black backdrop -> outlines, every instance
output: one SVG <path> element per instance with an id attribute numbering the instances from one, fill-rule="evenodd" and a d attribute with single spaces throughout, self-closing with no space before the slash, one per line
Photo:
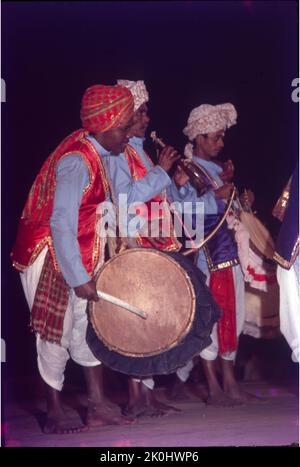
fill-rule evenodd
<path id="1" fill-rule="evenodd" d="M 6 83 L 6 101 L 2 105 L 2 333 L 7 345 L 7 363 L 4 370 L 14 377 L 35 372 L 34 341 L 27 328 L 29 315 L 17 273 L 12 271 L 9 256 L 16 233 L 18 220 L 29 189 L 44 160 L 62 138 L 80 126 L 79 111 L 82 94 L 87 87 L 95 83 L 114 84 L 117 79 L 144 79 L 150 94 L 151 129 L 155 129 L 169 143 L 182 151 L 185 141 L 182 131 L 191 109 L 203 103 L 215 104 L 232 101 L 238 112 L 238 124 L 228 132 L 223 158 L 232 158 L 236 168 L 236 183 L 239 188 L 251 187 L 256 195 L 256 207 L 261 217 L 275 233 L 277 226 L 271 218 L 271 210 L 291 172 L 298 157 L 298 105 L 292 101 L 292 80 L 298 76 L 298 2 L 294 1 L 244 1 L 119 2 L 2 2 L 2 77 Z"/>

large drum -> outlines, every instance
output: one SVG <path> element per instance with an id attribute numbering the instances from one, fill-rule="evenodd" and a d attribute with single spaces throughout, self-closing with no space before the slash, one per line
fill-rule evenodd
<path id="1" fill-rule="evenodd" d="M 279 287 L 277 283 L 274 284 L 270 285 L 267 292 L 261 290 L 255 289 L 248 284 L 245 287 L 245 320 L 243 330 L 243 334 L 249 335 L 255 338 L 259 338 L 268 339 L 280 337 L 279 303 Z"/>
<path id="2" fill-rule="evenodd" d="M 174 372 L 177 368 L 185 365 L 188 361 L 211 343 L 210 335 L 214 324 L 221 315 L 220 310 L 214 301 L 208 288 L 205 284 L 205 277 L 190 261 L 179 253 L 164 253 L 154 249 L 144 248 L 128 249 L 110 259 L 100 270 L 97 280 L 97 289 L 108 294 L 113 295 L 142 310 L 147 314 L 146 320 L 117 305 L 101 300 L 89 304 L 89 322 L 87 332 L 87 341 L 95 356 L 109 367 L 122 373 L 143 377 L 158 374 L 166 374 Z"/>
<path id="3" fill-rule="evenodd" d="M 240 215 L 241 220 L 244 225 L 247 229 L 249 233 L 250 237 L 250 243 L 252 247 L 257 252 L 263 257 L 272 260 L 275 250 L 275 245 L 270 233 L 266 227 L 262 223 L 253 213 L 242 211 Z"/>

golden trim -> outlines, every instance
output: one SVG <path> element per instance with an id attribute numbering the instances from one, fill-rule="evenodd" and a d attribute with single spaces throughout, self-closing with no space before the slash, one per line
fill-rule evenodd
<path id="1" fill-rule="evenodd" d="M 240 264 L 239 260 L 237 258 L 232 260 L 230 260 L 220 263 L 214 266 L 210 255 L 207 246 L 204 246 L 203 250 L 204 250 L 205 255 L 208 265 L 210 271 L 213 272 L 224 269 L 230 267 Z"/>
<path id="2" fill-rule="evenodd" d="M 32 253 L 29 260 L 28 265 L 29 266 L 34 263 L 34 262 L 39 255 L 43 249 L 48 243 L 48 241 L 50 237 L 45 237 L 41 242 L 37 244 Z"/>
<path id="3" fill-rule="evenodd" d="M 289 198 L 289 194 L 290 196 L 289 190 L 288 192 L 287 190 L 282 193 L 282 198 L 284 198 L 286 200 L 290 199 Z"/>
<path id="4" fill-rule="evenodd" d="M 24 270 L 28 267 L 21 264 L 16 261 L 13 261 L 12 265 L 14 269 L 15 269 L 21 272 L 26 271 Z"/>
<path id="5" fill-rule="evenodd" d="M 60 270 L 56 257 L 53 245 L 52 238 L 48 236 L 46 236 L 41 242 L 37 244 L 32 253 L 30 257 L 27 265 L 24 265 L 15 261 L 14 260 L 12 264 L 14 268 L 22 272 L 24 271 L 35 262 L 35 261 L 44 248 L 47 246 L 50 252 L 53 262 L 54 268 L 56 272 L 60 272 Z"/>
<path id="6" fill-rule="evenodd" d="M 137 151 L 129 144 L 127 144 L 124 154 L 132 177 L 134 181 L 138 181 L 140 179 L 137 174 L 135 166 L 131 163 L 130 158 L 137 161 L 139 163 L 143 166 L 147 174 L 147 169 L 142 162 L 140 157 Z"/>
<path id="7" fill-rule="evenodd" d="M 107 241 L 107 234 L 105 238 L 98 236 L 97 232 L 96 234 L 99 239 L 99 253 L 97 262 L 93 270 L 92 274 L 93 278 L 97 277 L 100 269 L 103 265 L 105 261 L 105 248 Z"/>
<path id="8" fill-rule="evenodd" d="M 47 240 L 48 238 L 48 247 L 50 251 L 51 257 L 53 262 L 54 268 L 56 272 L 61 272 L 58 262 L 56 258 L 55 250 L 53 245 L 53 241 L 51 237 L 46 237 Z"/>
<path id="9" fill-rule="evenodd" d="M 276 218 L 278 219 L 282 222 L 284 217 L 285 211 L 286 210 L 289 199 L 291 182 L 292 177 L 290 177 L 280 196 L 275 205 L 272 211 L 272 215 Z"/>
<path id="10" fill-rule="evenodd" d="M 83 193 L 83 194 L 87 193 L 91 187 L 95 177 L 93 173 L 91 165 L 87 158 L 83 152 L 79 150 L 76 150 L 75 153 L 73 149 L 72 151 L 65 152 L 59 160 L 58 162 L 59 162 L 69 155 L 79 155 L 82 157 L 83 161 L 87 167 L 88 172 L 89 176 L 89 182 L 85 188 L 84 186 Z M 54 181 L 54 182 L 56 186 L 56 181 Z"/>
<path id="11" fill-rule="evenodd" d="M 100 237 L 97 232 L 97 224 L 100 217 L 96 213 L 96 219 L 95 221 L 94 234 L 93 248 L 92 255 L 92 269 L 90 272 L 91 275 L 94 275 L 98 265 L 100 261 L 101 253 L 101 249 L 102 243 L 103 243 L 105 247 L 106 242 L 106 238 Z"/>
<path id="12" fill-rule="evenodd" d="M 111 191 L 108 176 L 101 156 L 95 147 L 92 142 L 85 138 L 86 135 L 83 135 L 83 137 L 79 139 L 81 143 L 86 145 L 95 156 L 96 163 L 98 164 L 99 169 L 105 195 L 105 199 L 111 198 Z M 106 244 L 106 239 L 102 241 L 96 231 L 97 221 L 98 223 L 99 217 L 96 213 L 95 219 L 94 238 L 93 244 L 92 259 L 92 270 L 88 273 L 93 274 L 97 268 L 100 259 L 101 253 L 101 247 L 102 243 Z M 84 188 L 83 193 L 85 195 L 89 192 L 93 185 L 95 181 L 95 174 L 92 170 L 92 166 L 85 156 L 84 159 L 87 163 L 89 171 L 90 177 L 90 181 L 88 185 Z"/>
<path id="13" fill-rule="evenodd" d="M 273 260 L 277 262 L 279 265 L 285 269 L 290 269 L 294 262 L 299 252 L 299 238 L 298 238 L 295 244 L 292 252 L 290 261 L 289 261 L 282 257 L 276 250 L 273 256 Z"/>
<path id="14" fill-rule="evenodd" d="M 98 164 L 101 176 L 104 189 L 106 195 L 110 195 L 110 188 L 108 180 L 108 176 L 105 169 L 101 154 L 100 155 L 92 142 L 85 138 L 85 134 L 80 140 L 83 144 L 87 145 L 92 152 L 96 155 L 96 161 Z M 90 186 L 84 188 L 84 193 L 88 192 L 90 188 Z M 93 178 L 90 183 L 91 183 L 95 180 L 95 176 L 94 174 Z"/>
<path id="15" fill-rule="evenodd" d="M 210 271 L 213 272 L 217 271 L 240 264 L 238 259 L 234 259 L 234 260 L 227 261 L 219 264 L 211 268 Z"/>

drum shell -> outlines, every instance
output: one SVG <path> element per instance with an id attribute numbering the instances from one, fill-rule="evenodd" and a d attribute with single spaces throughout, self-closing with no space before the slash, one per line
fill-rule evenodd
<path id="1" fill-rule="evenodd" d="M 214 301 L 208 288 L 205 283 L 205 276 L 189 260 L 178 253 L 168 253 L 167 255 L 176 260 L 189 276 L 194 291 L 196 307 L 193 321 L 187 334 L 174 346 L 168 350 L 162 352 L 151 356 L 129 356 L 121 354 L 114 350 L 110 350 L 98 337 L 91 320 L 89 320 L 87 331 L 87 341 L 92 351 L 97 358 L 112 369 L 130 375 L 141 377 L 163 374 L 168 374 L 173 372 L 178 368 L 185 365 L 193 356 L 197 355 L 206 347 L 211 343 L 210 335 L 214 324 L 221 315 L 221 311 Z"/>
<path id="2" fill-rule="evenodd" d="M 263 257 L 272 260 L 274 253 L 275 249 L 275 245 L 270 233 L 266 227 L 262 223 L 253 213 L 242 211 L 240 215 L 243 224 L 249 232 L 250 238 L 250 243 L 253 249 L 259 254 Z"/>

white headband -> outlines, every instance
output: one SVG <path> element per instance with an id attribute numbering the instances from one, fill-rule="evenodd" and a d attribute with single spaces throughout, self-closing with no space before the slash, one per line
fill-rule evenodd
<path id="1" fill-rule="evenodd" d="M 137 81 L 122 80 L 118 80 L 117 83 L 119 85 L 128 88 L 132 94 L 134 99 L 134 111 L 136 111 L 143 103 L 148 102 L 149 98 L 149 95 L 145 86 L 144 81 L 141 80 Z"/>
<path id="2" fill-rule="evenodd" d="M 198 134 L 205 134 L 215 132 L 220 130 L 224 130 L 236 124 L 237 114 L 235 107 L 230 103 L 227 103 L 214 106 L 208 104 L 204 104 L 192 110 L 189 116 L 187 125 L 182 132 L 188 137 L 190 141 L 193 141 Z"/>

